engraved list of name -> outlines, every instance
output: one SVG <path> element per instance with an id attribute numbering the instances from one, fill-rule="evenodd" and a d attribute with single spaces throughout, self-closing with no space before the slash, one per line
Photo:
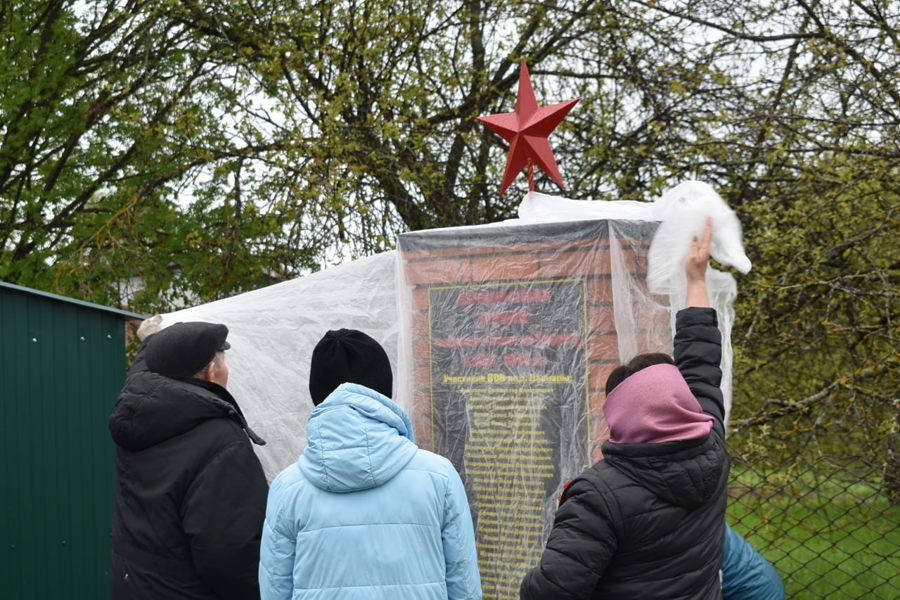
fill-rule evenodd
<path id="1" fill-rule="evenodd" d="M 588 430 L 585 285 L 584 278 L 561 279 L 429 288 L 432 416 L 436 450 L 450 459 L 463 477 L 475 523 L 484 598 L 518 599 L 518 585 L 525 571 L 536 564 L 557 505 L 557 496 L 564 482 L 578 474 L 587 462 Z"/>

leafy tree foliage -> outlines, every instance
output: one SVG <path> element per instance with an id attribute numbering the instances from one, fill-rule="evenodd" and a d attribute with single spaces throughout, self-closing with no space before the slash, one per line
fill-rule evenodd
<path id="1" fill-rule="evenodd" d="M 897 479 L 898 352 L 898 269 L 900 265 L 898 171 L 898 56 L 897 3 L 855 1 L 844 3 L 779 3 L 733 12 L 730 21 L 717 20 L 724 55 L 742 56 L 760 71 L 737 79 L 730 102 L 734 115 L 717 134 L 727 145 L 719 146 L 721 158 L 710 161 L 710 170 L 742 217 L 756 268 L 741 284 L 743 292 L 738 308 L 736 427 L 777 423 L 756 431 L 767 437 L 762 458 L 771 458 L 770 452 L 796 456 L 798 445 L 823 458 L 858 456 L 862 470 L 875 467 L 883 471 L 885 488 L 897 500 L 900 496 Z M 692 19 L 714 23 L 713 15 L 694 12 Z M 852 432 L 849 436 L 836 438 L 830 431 Z"/>
<path id="2" fill-rule="evenodd" d="M 0 12 L 4 68 L 0 152 L 0 276 L 11 281 L 116 305 L 132 295 L 137 280 L 143 285 L 131 304 L 140 309 L 159 309 L 192 299 L 209 298 L 260 285 L 287 274 L 276 269 L 314 265 L 304 250 L 286 255 L 275 218 L 263 213 L 259 199 L 241 193 L 250 169 L 241 171 L 247 156 L 259 156 L 273 147 L 269 142 L 245 138 L 229 115 L 244 108 L 239 89 L 223 85 L 233 68 L 198 47 L 195 31 L 166 16 L 165 6 L 155 2 L 76 3 L 56 2 L 18 2 Z M 190 199 L 183 196 L 189 186 L 194 192 Z"/>
<path id="3" fill-rule="evenodd" d="M 538 189 L 584 199 L 647 199 L 682 178 L 697 177 L 714 184 L 742 218 L 754 271 L 741 279 L 736 336 L 734 432 L 779 418 L 780 430 L 765 434 L 760 453 L 787 451 L 786 438 L 800 434 L 821 454 L 840 452 L 840 441 L 826 435 L 831 423 L 858 421 L 851 443 L 867 448 L 866 460 L 898 473 L 898 199 L 900 195 L 900 4 L 895 0 L 565 0 L 341 1 L 295 0 L 104 0 L 93 2 L 19 0 L 0 8 L 3 95 L 0 99 L 0 275 L 4 280 L 148 312 L 215 298 L 295 276 L 336 261 L 385 250 L 403 230 L 489 222 L 513 216 L 527 184 L 524 177 L 497 197 L 506 149 L 474 117 L 513 109 L 520 59 L 526 57 L 541 105 L 579 97 L 577 107 L 551 137 L 567 188 L 563 192 L 538 172 Z"/>

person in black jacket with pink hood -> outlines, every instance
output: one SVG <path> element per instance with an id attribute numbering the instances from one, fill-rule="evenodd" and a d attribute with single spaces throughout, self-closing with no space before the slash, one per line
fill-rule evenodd
<path id="1" fill-rule="evenodd" d="M 609 377 L 604 411 L 611 437 L 602 447 L 603 459 L 576 478 L 564 490 L 550 535 L 538 565 L 526 575 L 520 586 L 520 599 L 630 599 L 701 600 L 722 598 L 720 574 L 725 533 L 725 514 L 729 459 L 725 447 L 724 404 L 720 386 L 721 339 L 715 310 L 709 307 L 705 278 L 711 235 L 711 222 L 707 222 L 703 240 L 693 242 L 685 267 L 688 281 L 687 307 L 677 313 L 673 360 L 665 354 L 641 355 L 614 370 Z"/>

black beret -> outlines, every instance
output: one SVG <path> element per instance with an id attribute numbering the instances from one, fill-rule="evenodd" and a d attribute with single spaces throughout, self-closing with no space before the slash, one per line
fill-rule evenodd
<path id="1" fill-rule="evenodd" d="M 362 331 L 346 329 L 328 331 L 315 347 L 311 361 L 309 387 L 312 400 L 315 405 L 319 404 L 342 383 L 354 383 L 365 386 L 390 398 L 392 394 L 392 374 L 389 358 L 380 344 Z"/>
<path id="2" fill-rule="evenodd" d="M 153 372 L 172 377 L 189 377 L 196 374 L 213 360 L 217 352 L 229 349 L 230 345 L 226 340 L 228 329 L 225 325 L 202 322 L 178 322 L 146 338 L 145 358 L 148 369 Z"/>

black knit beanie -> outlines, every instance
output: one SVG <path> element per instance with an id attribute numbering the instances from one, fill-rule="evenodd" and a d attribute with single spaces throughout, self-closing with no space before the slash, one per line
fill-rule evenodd
<path id="1" fill-rule="evenodd" d="M 354 383 L 365 386 L 390 398 L 392 394 L 392 373 L 389 359 L 385 351 L 379 343 L 362 331 L 347 329 L 329 330 L 317 344 L 312 355 L 310 371 L 309 388 L 313 403 L 317 406 L 335 389 L 343 383 Z"/>

